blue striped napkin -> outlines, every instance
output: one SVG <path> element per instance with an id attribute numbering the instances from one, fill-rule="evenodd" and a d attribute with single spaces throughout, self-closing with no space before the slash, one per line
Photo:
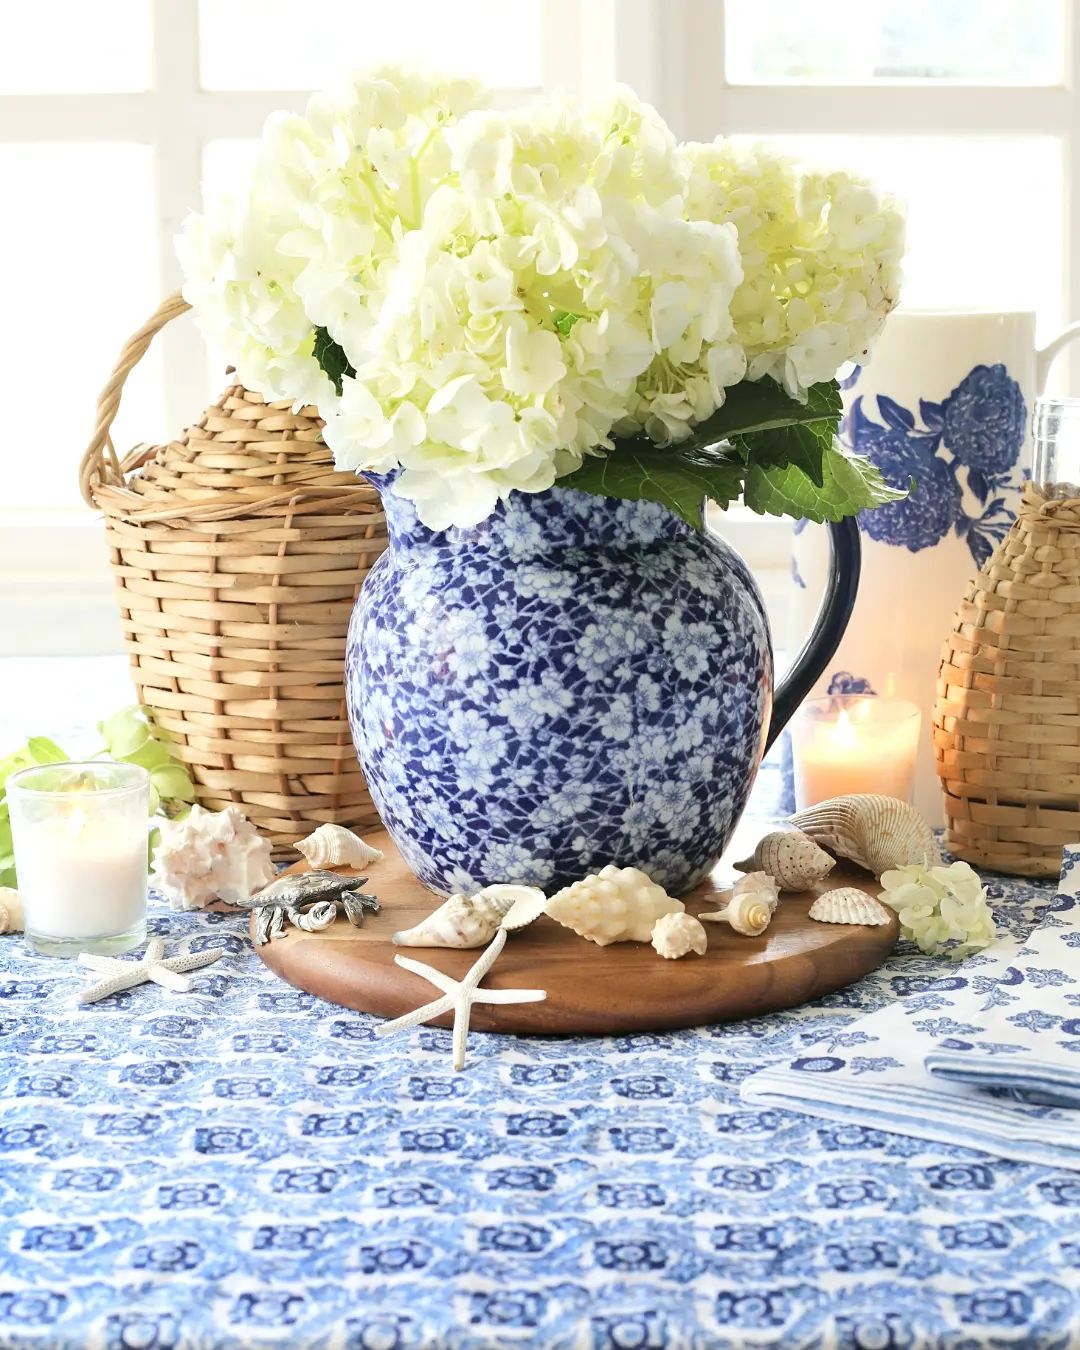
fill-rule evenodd
<path id="1" fill-rule="evenodd" d="M 852 1023 L 789 1063 L 754 1074 L 742 1084 L 745 1100 L 965 1146 L 1006 1158 L 1080 1170 L 1080 1002 L 1080 845 L 1066 849 L 1060 890 L 1039 926 L 1025 939 L 1008 939 L 968 960 L 922 992 Z"/>

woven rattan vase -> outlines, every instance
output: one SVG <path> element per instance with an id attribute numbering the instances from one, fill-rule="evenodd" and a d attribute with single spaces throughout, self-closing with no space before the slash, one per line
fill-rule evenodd
<path id="1" fill-rule="evenodd" d="M 377 492 L 350 474 L 335 471 L 313 407 L 294 414 L 287 403 L 268 403 L 236 384 L 180 439 L 162 447 L 138 447 L 121 462 L 108 435 L 126 377 L 147 349 L 154 334 L 189 307 L 177 293 L 130 339 L 99 402 L 95 434 L 81 464 L 82 495 L 104 512 L 126 643 L 138 696 L 175 740 L 174 752 L 191 770 L 202 804 L 214 810 L 235 803 L 272 842 L 279 856 L 318 824 L 332 820 L 359 829 L 378 822 L 351 742 L 343 688 L 345 644 L 353 603 L 365 575 L 386 546 L 385 522 Z"/>
<path id="2" fill-rule="evenodd" d="M 941 661 L 934 718 L 936 761 L 945 796 L 948 850 L 972 863 L 1020 876 L 1057 876 L 1063 845 L 1080 839 L 1080 500 L 1046 499 L 1028 484 L 1017 520 L 972 584 L 959 609 Z"/>

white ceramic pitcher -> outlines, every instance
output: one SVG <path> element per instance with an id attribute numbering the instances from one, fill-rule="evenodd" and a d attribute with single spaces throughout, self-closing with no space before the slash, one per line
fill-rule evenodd
<path id="1" fill-rule="evenodd" d="M 944 823 L 929 727 L 941 646 L 966 583 L 984 563 L 1013 520 L 1023 484 L 1031 469 L 1030 412 L 1058 352 L 1080 333 L 1080 322 L 1069 326 L 1042 349 L 1036 348 L 1034 312 L 900 310 L 891 315 L 868 363 L 844 383 L 845 416 L 839 433 L 846 449 L 870 458 L 893 484 L 905 487 L 912 476 L 918 485 L 908 500 L 860 517 L 863 552 L 862 576 L 855 610 L 837 654 L 814 692 L 872 692 L 910 699 L 922 709 L 924 730 L 916 776 L 915 804 L 935 826 Z M 824 529 L 796 527 L 793 562 L 795 588 L 793 631 L 808 632 L 818 606 L 827 571 L 828 550 Z"/>

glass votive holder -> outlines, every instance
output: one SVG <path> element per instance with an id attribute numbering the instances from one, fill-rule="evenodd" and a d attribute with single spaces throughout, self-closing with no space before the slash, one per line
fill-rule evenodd
<path id="1" fill-rule="evenodd" d="M 918 706 L 905 700 L 869 695 L 836 695 L 808 701 L 797 711 L 791 726 L 796 806 L 801 809 L 841 795 L 856 793 L 876 793 L 912 802 L 922 717 Z"/>
<path id="2" fill-rule="evenodd" d="M 73 956 L 81 952 L 116 953 L 138 948 L 146 939 L 147 868 L 150 776 L 145 769 L 132 764 L 87 762 L 44 765 L 22 770 L 6 781 L 19 892 L 25 909 L 25 938 L 34 950 L 44 955 Z"/>

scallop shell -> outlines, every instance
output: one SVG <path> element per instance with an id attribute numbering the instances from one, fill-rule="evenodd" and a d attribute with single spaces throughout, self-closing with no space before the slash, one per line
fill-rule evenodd
<path id="1" fill-rule="evenodd" d="M 0 934 L 7 933 L 20 932 L 24 930 L 25 922 L 23 903 L 17 890 L 5 887 L 0 887 Z"/>
<path id="2" fill-rule="evenodd" d="M 822 802 L 791 817 L 791 822 L 822 846 L 856 863 L 878 877 L 886 870 L 911 864 L 936 865 L 941 859 L 931 827 L 913 807 L 898 799 L 878 794 L 853 794 Z"/>
<path id="3" fill-rule="evenodd" d="M 835 866 L 835 861 L 812 839 L 800 831 L 773 831 L 759 841 L 751 858 L 735 865 L 737 870 L 749 873 L 760 870 L 775 878 L 781 888 L 788 891 L 802 891 L 824 878 Z"/>
<path id="4" fill-rule="evenodd" d="M 718 911 L 700 914 L 701 921 L 729 923 L 735 932 L 752 937 L 760 936 L 769 927 L 775 907 L 768 892 L 745 891 L 733 895 L 728 904 Z"/>
<path id="5" fill-rule="evenodd" d="M 549 917 L 598 945 L 604 946 L 621 941 L 649 942 L 657 920 L 665 915 L 684 912 L 684 904 L 670 896 L 643 872 L 633 867 L 620 868 L 608 864 L 597 874 L 591 874 L 556 893 L 547 903 L 545 911 Z"/>
<path id="6" fill-rule="evenodd" d="M 651 943 L 659 955 L 667 959 L 679 959 L 692 952 L 703 956 L 707 948 L 707 934 L 699 920 L 682 911 L 660 916 L 653 927 Z"/>
<path id="7" fill-rule="evenodd" d="M 809 917 L 820 922 L 876 926 L 888 924 L 890 916 L 889 911 L 876 900 L 857 888 L 843 887 L 822 894 L 814 902 L 809 911 Z"/>
<path id="8" fill-rule="evenodd" d="M 542 912 L 545 898 L 542 892 L 532 887 L 513 885 L 494 885 L 482 889 L 471 896 L 455 893 L 416 926 L 393 934 L 393 942 L 398 945 L 423 947 L 470 948 L 485 946 L 495 934 L 513 909 L 529 906 L 533 919 Z M 519 914 L 515 927 L 525 925 Z"/>
<path id="9" fill-rule="evenodd" d="M 320 826 L 308 836 L 297 843 L 296 847 L 313 869 L 344 867 L 365 867 L 370 863 L 381 859 L 383 855 L 350 830 L 337 824 L 328 823 Z"/>

